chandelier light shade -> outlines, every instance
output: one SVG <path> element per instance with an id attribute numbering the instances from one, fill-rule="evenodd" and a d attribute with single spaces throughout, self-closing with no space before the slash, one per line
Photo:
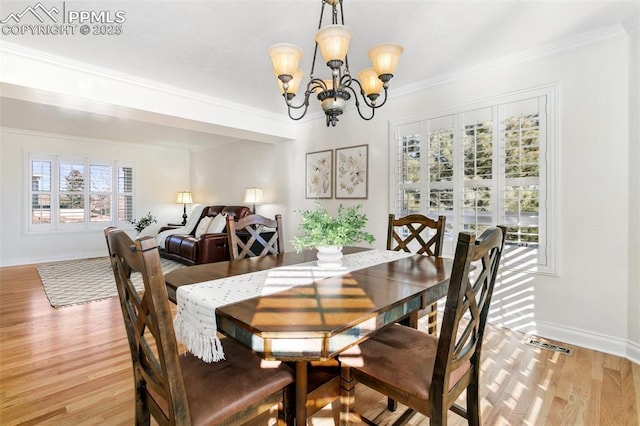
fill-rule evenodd
<path id="1" fill-rule="evenodd" d="M 276 76 L 283 75 L 292 76 L 298 68 L 298 65 L 303 53 L 302 49 L 292 44 L 286 43 L 279 43 L 269 47 L 269 53 L 272 59 L 274 70 Z"/>
<path id="2" fill-rule="evenodd" d="M 367 96 L 374 95 L 380 96 L 379 95 L 383 87 L 383 82 L 378 77 L 373 67 L 370 67 L 363 70 L 358 73 L 358 77 L 362 85 L 362 89 Z"/>
<path id="3" fill-rule="evenodd" d="M 322 5 L 318 30 L 315 37 L 315 47 L 309 80 L 306 84 L 304 97 L 299 105 L 294 105 L 294 99 L 299 90 L 304 74 L 299 68 L 299 63 L 302 56 L 302 49 L 290 43 L 279 43 L 268 48 L 279 87 L 287 105 L 289 118 L 297 121 L 306 115 L 311 95 L 315 95 L 320 102 L 326 117 L 326 125 L 336 126 L 339 117 L 343 112 L 352 95 L 355 100 L 355 106 L 361 118 L 365 120 L 372 120 L 375 110 L 386 103 L 389 83 L 395 72 L 403 49 L 400 45 L 393 43 L 386 43 L 373 46 L 368 53 L 373 67 L 360 71 L 357 79 L 351 75 L 348 62 L 348 50 L 352 35 L 351 29 L 344 25 L 343 0 L 322 0 Z M 318 48 L 330 72 L 322 78 L 315 75 L 315 63 L 318 56 Z M 331 24 L 322 26 L 326 5 L 331 7 Z M 381 103 L 377 101 L 383 90 L 385 95 Z"/>
<path id="4" fill-rule="evenodd" d="M 335 67 L 329 64 L 333 61 L 338 61 L 344 63 L 348 50 L 350 41 L 353 33 L 349 27 L 342 25 L 330 25 L 322 28 L 316 33 L 315 40 L 327 65 L 332 69 Z"/>
<path id="5" fill-rule="evenodd" d="M 398 64 L 400 56 L 404 50 L 400 45 L 388 43 L 386 44 L 380 44 L 373 47 L 369 50 L 368 54 L 375 71 L 378 75 L 389 75 L 389 79 L 393 76 Z"/>

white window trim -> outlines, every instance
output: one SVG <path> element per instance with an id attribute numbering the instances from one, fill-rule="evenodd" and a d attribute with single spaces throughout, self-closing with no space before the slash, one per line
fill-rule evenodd
<path id="1" fill-rule="evenodd" d="M 491 107 L 537 97 L 546 97 L 546 122 L 540 125 L 540 133 L 544 124 L 546 132 L 546 144 L 543 162 L 545 170 L 540 173 L 540 186 L 545 188 L 546 196 L 540 196 L 540 211 L 544 210 L 546 214 L 541 214 L 539 226 L 544 226 L 545 232 L 540 234 L 540 246 L 546 247 L 546 265 L 538 264 L 532 267 L 526 268 L 522 267 L 506 268 L 524 272 L 558 276 L 557 255 L 560 243 L 557 228 L 558 221 L 557 184 L 558 138 L 557 132 L 558 126 L 558 99 L 559 83 L 546 85 L 514 92 L 455 106 L 433 113 L 416 115 L 402 119 L 390 121 L 388 131 L 389 172 L 388 193 L 389 211 L 394 213 L 396 196 L 399 187 L 395 178 L 398 172 L 396 168 L 396 129 L 400 126 L 420 122 L 420 134 L 428 134 L 424 122 L 448 115 L 455 115 L 471 110 Z M 427 180 L 425 171 L 421 170 L 420 190 L 424 195 Z M 462 180 L 454 177 L 454 193 L 461 190 Z M 459 135 L 455 132 L 460 132 L 460 124 L 454 121 L 454 139 Z M 461 150 L 455 150 L 456 161 L 460 161 Z M 498 216 L 495 220 L 499 224 L 501 220 Z M 460 224 L 456 224 L 456 229 L 460 229 Z M 505 141 L 497 140 L 501 145 Z M 455 198 L 454 203 L 460 202 Z M 501 190 L 494 193 L 501 194 Z"/>
<path id="2" fill-rule="evenodd" d="M 39 235 L 51 233 L 78 232 L 92 232 L 103 229 L 108 226 L 115 226 L 119 228 L 131 228 L 131 224 L 127 221 L 118 221 L 118 198 L 121 194 L 118 190 L 118 172 L 121 167 L 128 167 L 132 168 L 133 187 L 131 193 L 127 192 L 123 194 L 131 194 L 134 200 L 132 218 L 135 218 L 136 180 L 136 171 L 135 162 L 123 160 L 113 160 L 97 159 L 48 153 L 29 152 L 24 154 L 24 173 L 22 187 L 23 200 L 22 219 L 24 234 Z M 84 222 L 80 223 L 59 223 L 59 207 L 54 207 L 59 201 L 59 163 L 77 163 L 85 165 L 85 187 L 83 194 L 87 203 L 89 203 L 91 192 L 89 187 L 90 183 L 88 178 L 90 165 L 109 165 L 113 171 L 111 179 L 112 183 L 111 204 L 112 220 L 91 222 L 89 217 L 88 204 L 85 205 Z M 46 161 L 51 163 L 51 221 L 47 224 L 33 224 L 31 218 L 32 199 L 31 170 L 32 161 Z"/>

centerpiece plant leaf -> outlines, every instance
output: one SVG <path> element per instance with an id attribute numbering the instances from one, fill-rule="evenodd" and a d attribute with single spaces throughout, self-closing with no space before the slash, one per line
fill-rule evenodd
<path id="1" fill-rule="evenodd" d="M 134 225 L 137 232 L 137 234 L 139 234 L 147 227 L 154 223 L 157 223 L 157 220 L 155 216 L 150 212 L 149 212 L 144 216 L 137 220 L 129 220 L 129 224 L 130 223 Z"/>
<path id="2" fill-rule="evenodd" d="M 340 204 L 335 217 L 330 215 L 325 207 L 321 206 L 320 202 L 316 200 L 316 210 L 297 210 L 293 212 L 303 217 L 298 229 L 302 230 L 304 235 L 294 237 L 291 242 L 295 250 L 299 252 L 306 248 L 314 248 L 320 246 L 347 246 L 363 241 L 372 243 L 376 240 L 373 235 L 363 230 L 367 221 L 367 216 L 360 212 L 362 204 L 347 208 Z"/>

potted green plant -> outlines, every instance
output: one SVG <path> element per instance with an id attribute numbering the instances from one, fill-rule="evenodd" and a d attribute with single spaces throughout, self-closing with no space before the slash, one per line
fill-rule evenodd
<path id="1" fill-rule="evenodd" d="M 155 216 L 150 213 L 152 212 L 148 212 L 147 215 L 144 216 L 137 220 L 129 220 L 129 223 L 133 224 L 137 232 L 139 235 L 142 231 L 144 229 L 153 223 L 157 223 L 157 220 Z"/>
<path id="2" fill-rule="evenodd" d="M 306 248 L 316 248 L 318 252 L 318 266 L 335 267 L 342 265 L 342 247 L 355 244 L 362 241 L 370 243 L 375 241 L 374 236 L 364 230 L 367 220 L 366 214 L 360 212 L 361 204 L 352 207 L 346 208 L 341 204 L 338 208 L 336 216 L 331 216 L 325 207 L 324 208 L 317 199 L 315 210 L 297 210 L 293 212 L 303 217 L 298 229 L 303 230 L 303 235 L 294 237 L 291 242 L 295 250 L 299 252 Z"/>

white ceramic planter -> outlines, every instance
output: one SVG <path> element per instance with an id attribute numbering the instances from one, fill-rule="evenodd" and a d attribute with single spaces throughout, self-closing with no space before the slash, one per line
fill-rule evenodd
<path id="1" fill-rule="evenodd" d="M 324 268 L 337 268 L 342 266 L 343 260 L 342 246 L 316 246 L 317 252 L 317 263 L 319 267 Z"/>

